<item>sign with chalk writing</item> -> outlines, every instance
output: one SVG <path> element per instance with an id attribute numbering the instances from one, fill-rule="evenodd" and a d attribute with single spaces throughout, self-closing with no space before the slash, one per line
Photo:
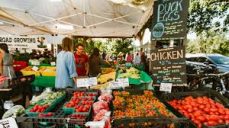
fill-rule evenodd
<path id="1" fill-rule="evenodd" d="M 186 37 L 187 33 L 186 29 L 187 27 L 187 20 L 189 4 L 189 0 L 158 0 L 154 2 L 154 12 L 152 20 L 151 33 L 152 40 L 162 40 L 172 38 L 179 38 Z"/>
<path id="2" fill-rule="evenodd" d="M 186 71 L 185 56 L 185 52 L 184 47 L 175 47 L 177 48 L 158 49 L 153 50 L 151 54 L 150 53 L 151 69 L 153 74 L 152 75 L 154 85 L 159 85 L 162 83 L 172 83 L 174 87 L 175 86 L 186 86 Z"/>

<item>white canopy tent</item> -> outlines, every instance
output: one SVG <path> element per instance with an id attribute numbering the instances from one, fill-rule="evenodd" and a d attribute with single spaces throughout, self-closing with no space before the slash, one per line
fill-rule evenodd
<path id="1" fill-rule="evenodd" d="M 153 0 L 0 0 L 0 35 L 34 35 L 49 34 L 72 35 L 76 36 L 99 37 L 132 37 L 136 35 L 148 20 L 152 14 L 153 8 Z"/>

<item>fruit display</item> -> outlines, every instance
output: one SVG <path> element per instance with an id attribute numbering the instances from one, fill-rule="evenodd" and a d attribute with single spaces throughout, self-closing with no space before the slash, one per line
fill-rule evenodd
<path id="1" fill-rule="evenodd" d="M 76 112 L 87 112 L 87 113 L 89 112 L 91 107 L 94 102 L 97 95 L 97 93 L 89 92 L 79 91 L 77 91 L 73 93 L 73 97 L 65 104 L 63 110 L 67 113 L 70 113 L 66 111 L 68 111 L 68 108 L 72 109 L 74 111 L 69 112 L 71 113 Z"/>
<path id="2" fill-rule="evenodd" d="M 24 77 L 25 76 L 31 75 L 40 76 L 40 72 L 38 71 L 32 70 L 34 69 L 30 66 L 29 66 L 25 68 L 21 70 L 21 71 Z"/>
<path id="3" fill-rule="evenodd" d="M 38 76 L 42 75 L 43 76 L 55 76 L 56 72 L 56 67 L 42 66 L 37 69 L 39 70 L 33 70 L 35 69 L 31 66 L 29 66 L 25 68 L 21 70 L 21 71 L 24 76 L 29 75 L 33 75 Z"/>
<path id="4" fill-rule="evenodd" d="M 133 67 L 128 68 L 130 69 L 126 68 L 123 68 L 119 70 L 119 73 L 118 78 L 128 78 L 139 79 L 140 77 L 140 71 L 137 69 Z"/>
<path id="5" fill-rule="evenodd" d="M 30 108 L 30 112 L 37 112 L 38 113 L 43 112 L 50 106 L 46 104 L 47 105 L 35 105 L 31 110 Z"/>
<path id="6" fill-rule="evenodd" d="M 105 84 L 100 84 L 93 86 L 89 87 L 92 89 L 96 89 L 100 90 L 109 89 L 110 85 L 109 87 L 109 83 L 103 83 Z"/>
<path id="7" fill-rule="evenodd" d="M 39 72 L 40 72 L 42 76 L 55 76 L 56 74 L 56 67 L 50 67 L 46 66 L 48 67 L 40 67 Z"/>
<path id="8" fill-rule="evenodd" d="M 115 80 L 115 78 L 116 72 L 109 72 L 111 73 L 101 75 L 97 78 L 98 84 L 103 84 L 108 82 L 111 81 Z"/>
<path id="9" fill-rule="evenodd" d="M 99 101 L 93 104 L 93 110 L 94 114 L 96 114 L 100 112 L 102 110 L 107 110 L 108 112 L 109 108 L 108 102 L 103 101 Z"/>
<path id="10" fill-rule="evenodd" d="M 53 91 L 48 92 L 50 91 L 45 91 L 38 96 L 32 99 L 31 104 L 26 110 L 26 114 L 30 116 L 38 116 L 39 113 L 47 112 L 55 108 L 55 106 L 59 103 L 65 98 L 66 94 L 67 93 L 63 91 L 51 92 Z"/>
<path id="11" fill-rule="evenodd" d="M 204 126 L 210 126 L 225 125 L 225 124 L 229 125 L 229 109 L 224 107 L 223 105 L 205 96 L 195 98 L 191 96 L 188 96 L 184 98 L 179 100 L 176 99 L 168 102 L 170 105 L 176 109 L 182 114 L 194 122 L 198 128 L 202 128 Z"/>
<path id="12" fill-rule="evenodd" d="M 46 91 L 42 92 L 39 96 L 35 97 L 33 97 L 33 98 L 30 102 L 31 105 L 36 105 L 37 103 L 42 104 L 49 104 L 49 105 L 56 100 L 60 98 L 65 96 L 67 94 L 63 91 L 53 92 L 49 92 Z"/>
<path id="13" fill-rule="evenodd" d="M 113 72 L 115 72 L 115 69 L 111 68 L 101 68 L 101 73 L 103 74 L 107 74 Z"/>
<path id="14" fill-rule="evenodd" d="M 166 117 L 174 117 L 174 115 L 168 111 L 164 105 L 155 97 L 153 96 L 153 92 L 151 91 L 144 91 L 144 94 L 138 95 L 130 95 L 130 93 L 125 91 L 115 91 L 113 92 L 114 98 L 113 103 L 114 109 L 113 118 L 116 119 L 124 118 L 143 117 L 157 117 L 161 116 Z"/>

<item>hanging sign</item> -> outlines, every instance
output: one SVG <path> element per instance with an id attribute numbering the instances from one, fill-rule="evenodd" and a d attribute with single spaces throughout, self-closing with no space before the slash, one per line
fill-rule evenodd
<path id="1" fill-rule="evenodd" d="M 189 4 L 189 0 L 158 0 L 154 2 L 154 12 L 152 21 L 151 32 L 151 36 L 152 40 L 165 40 L 171 38 L 182 38 L 186 37 L 187 33 L 187 29 L 186 31 L 187 25 L 187 20 Z"/>

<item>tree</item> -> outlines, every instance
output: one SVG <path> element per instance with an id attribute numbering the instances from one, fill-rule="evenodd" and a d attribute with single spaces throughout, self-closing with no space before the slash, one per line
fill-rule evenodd
<path id="1" fill-rule="evenodd" d="M 113 45 L 114 50 L 116 54 L 119 54 L 121 52 L 125 54 L 126 54 L 133 50 L 132 44 L 131 43 L 131 39 L 116 39 L 114 44 Z"/>
<path id="2" fill-rule="evenodd" d="M 208 32 L 209 36 L 207 38 L 206 33 L 202 32 L 197 38 L 197 39 L 190 41 L 188 41 L 187 47 L 186 49 L 188 53 L 217 53 L 229 56 L 229 40 L 227 38 L 225 33 L 221 34 L 220 34 L 216 32 Z"/>
<path id="3" fill-rule="evenodd" d="M 196 32 L 197 34 L 198 35 L 202 33 L 204 31 L 206 32 L 213 29 L 216 32 L 226 32 L 228 31 L 229 23 L 229 4 L 228 0 L 190 0 L 191 2 L 189 10 L 188 25 L 189 30 Z M 212 21 L 217 19 L 221 19 L 223 21 L 222 25 L 219 21 L 214 22 Z M 208 32 L 206 36 L 210 36 L 208 34 Z"/>
<path id="4" fill-rule="evenodd" d="M 77 46 L 77 44 L 82 43 L 85 47 L 85 52 L 89 53 L 90 55 L 95 47 L 96 48 L 100 49 L 100 51 L 102 51 L 107 47 L 103 45 L 103 42 L 96 40 L 94 40 L 90 38 L 75 38 L 73 41 L 75 46 Z"/>

